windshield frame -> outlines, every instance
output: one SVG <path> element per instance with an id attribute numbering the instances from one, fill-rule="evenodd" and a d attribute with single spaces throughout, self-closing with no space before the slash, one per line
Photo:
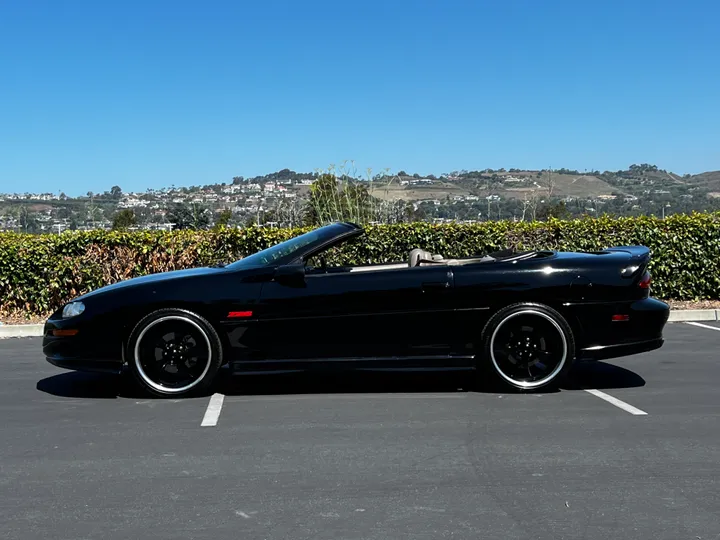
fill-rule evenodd
<path id="1" fill-rule="evenodd" d="M 279 266 L 299 261 L 307 254 L 314 252 L 324 247 L 363 234 L 363 229 L 353 223 L 337 222 L 316 228 L 299 235 L 237 260 L 227 265 L 226 268 L 230 270 L 237 270 L 252 267 L 268 267 Z M 263 260 L 269 256 L 270 260 Z M 302 241 L 310 238 L 310 241 Z"/>

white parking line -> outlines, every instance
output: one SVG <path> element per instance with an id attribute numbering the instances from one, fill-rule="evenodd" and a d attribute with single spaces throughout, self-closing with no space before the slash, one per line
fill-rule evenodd
<path id="1" fill-rule="evenodd" d="M 685 323 L 692 325 L 709 329 L 720 331 L 720 327 L 717 327 L 704 324 L 701 323 L 689 321 Z"/>
<path id="2" fill-rule="evenodd" d="M 648 413 L 637 408 L 614 397 L 610 395 L 595 389 L 583 389 L 587 392 L 614 405 L 619 408 L 624 410 L 629 413 L 635 415 L 647 415 Z"/>
<path id="3" fill-rule="evenodd" d="M 204 416 L 202 421 L 201 426 L 214 426 L 217 424 L 222 408 L 225 396 L 222 394 L 214 393 L 209 402 Z"/>

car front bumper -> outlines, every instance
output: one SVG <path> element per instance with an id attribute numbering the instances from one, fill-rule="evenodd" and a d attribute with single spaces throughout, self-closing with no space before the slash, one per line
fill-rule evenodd
<path id="1" fill-rule="evenodd" d="M 122 352 L 120 345 L 113 347 L 112 342 L 102 338 L 98 333 L 87 328 L 79 327 L 77 335 L 67 336 L 53 336 L 53 330 L 62 330 L 73 329 L 77 326 L 74 322 L 50 319 L 45 323 L 43 341 L 43 353 L 49 363 L 60 368 L 81 371 L 112 373 L 121 373 L 123 365 Z"/>

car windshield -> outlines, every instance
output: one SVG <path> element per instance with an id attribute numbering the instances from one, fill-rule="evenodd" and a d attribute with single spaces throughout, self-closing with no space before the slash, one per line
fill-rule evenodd
<path id="1" fill-rule="evenodd" d="M 291 255 L 296 252 L 298 253 L 311 244 L 322 244 L 335 237 L 341 232 L 346 231 L 338 231 L 338 225 L 328 225 L 323 227 L 313 230 L 280 243 L 248 256 L 229 265 L 228 268 L 238 268 L 244 266 L 267 266 L 287 257 L 292 259 Z"/>

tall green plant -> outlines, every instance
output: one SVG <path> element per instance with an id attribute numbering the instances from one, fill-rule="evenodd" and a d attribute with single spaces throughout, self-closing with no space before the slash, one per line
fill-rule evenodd
<path id="1" fill-rule="evenodd" d="M 305 223 L 309 225 L 320 225 L 336 221 L 350 221 L 361 224 L 374 223 L 394 223 L 402 221 L 406 214 L 404 201 L 380 200 L 372 195 L 374 178 L 371 169 L 367 170 L 365 181 L 360 179 L 352 161 L 349 167 L 345 161 L 338 169 L 333 164 L 326 171 L 318 171 L 319 177 L 311 186 L 310 195 L 305 214 Z M 385 185 L 386 195 L 389 183 L 393 181 L 392 177 Z M 387 181 L 387 170 L 384 177 Z"/>

